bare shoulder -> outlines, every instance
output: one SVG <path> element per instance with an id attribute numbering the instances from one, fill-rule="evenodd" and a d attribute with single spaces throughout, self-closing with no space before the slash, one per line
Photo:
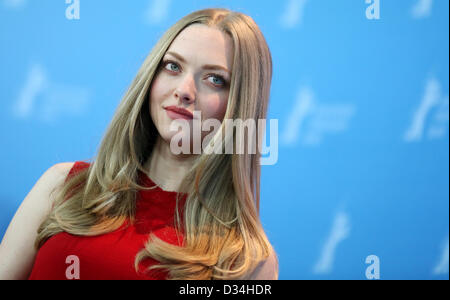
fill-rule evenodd
<path id="1" fill-rule="evenodd" d="M 74 163 L 58 163 L 49 167 L 40 177 L 20 205 L 10 223 L 6 231 L 0 244 L 0 279 L 26 279 L 30 272 L 37 252 L 34 245 L 37 235 L 37 230 L 48 214 L 51 209 L 53 200 L 52 193 L 53 189 L 58 185 L 63 183 Z"/>
<path id="2" fill-rule="evenodd" d="M 74 162 L 61 162 L 63 163 L 58 163 L 54 165 L 50 168 L 55 174 L 57 176 L 61 176 L 65 179 L 69 172 L 72 168 L 74 164 Z"/>
<path id="3" fill-rule="evenodd" d="M 70 171 L 74 164 L 74 162 L 63 162 L 61 163 L 57 163 L 48 168 L 38 181 L 37 185 L 39 185 L 42 187 L 41 191 L 44 192 L 49 191 L 57 186 L 61 185 L 65 180 Z"/>
<path id="4" fill-rule="evenodd" d="M 248 278 L 250 280 L 277 280 L 278 278 L 279 266 L 277 254 L 273 250 L 266 260 L 263 261 L 259 264 Z"/>

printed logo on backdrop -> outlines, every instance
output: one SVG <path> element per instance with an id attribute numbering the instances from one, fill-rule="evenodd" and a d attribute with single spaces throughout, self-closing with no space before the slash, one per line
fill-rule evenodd
<path id="1" fill-rule="evenodd" d="M 332 272 L 335 260 L 336 253 L 339 247 L 344 241 L 350 237 L 351 229 L 351 225 L 350 218 L 349 214 L 344 211 L 339 211 L 334 217 L 333 223 L 329 233 L 322 247 L 320 256 L 318 260 L 315 264 L 313 268 L 313 273 L 319 275 L 324 275 L 329 274 Z"/>
<path id="2" fill-rule="evenodd" d="M 428 17 L 431 16 L 433 3 L 433 0 L 416 0 L 416 1 L 414 5 L 411 9 L 411 15 L 413 19 L 423 19 Z"/>
<path id="3" fill-rule="evenodd" d="M 292 29 L 297 27 L 301 25 L 305 9 L 306 3 L 307 5 L 308 0 L 288 0 L 286 2 L 283 14 L 280 17 L 279 22 L 281 27 L 287 29 Z"/>
<path id="4" fill-rule="evenodd" d="M 437 263 L 433 268 L 432 271 L 432 275 L 436 276 L 441 275 L 448 275 L 449 271 L 449 237 L 447 234 L 447 236 L 442 243 L 441 248 L 441 254 Z"/>
<path id="5" fill-rule="evenodd" d="M 403 138 L 405 142 L 418 142 L 424 139 L 430 140 L 434 140 L 448 137 L 449 121 L 449 95 L 442 96 L 441 86 L 440 82 L 434 78 L 430 78 L 426 83 L 421 102 L 417 106 L 412 115 L 411 123 L 405 133 Z"/>
<path id="6" fill-rule="evenodd" d="M 146 10 L 144 10 L 144 22 L 148 25 L 157 25 L 167 20 L 167 19 L 172 7 L 172 0 L 150 0 L 148 6 Z"/>
<path id="7" fill-rule="evenodd" d="M 2 3 L 4 7 L 11 9 L 21 9 L 25 7 L 27 3 L 25 2 L 28 0 L 3 0 Z"/>
<path id="8" fill-rule="evenodd" d="M 90 91 L 80 86 L 69 85 L 65 83 L 53 81 L 50 77 L 46 68 L 39 64 L 34 64 L 29 69 L 24 82 L 17 93 L 17 98 L 12 105 L 12 114 L 16 119 L 25 120 L 37 120 L 49 124 L 55 123 L 68 116 L 79 116 L 85 113 L 88 107 L 90 96 Z"/>
<path id="9" fill-rule="evenodd" d="M 350 121 L 354 115 L 356 110 L 355 106 L 351 104 L 339 103 L 328 104 L 317 101 L 313 92 L 310 88 L 301 86 L 290 114 L 287 117 L 287 122 L 281 137 L 281 144 L 287 146 L 295 145 L 298 141 L 303 145 L 313 146 L 321 144 L 327 135 L 334 134 L 338 134 L 348 130 Z"/>

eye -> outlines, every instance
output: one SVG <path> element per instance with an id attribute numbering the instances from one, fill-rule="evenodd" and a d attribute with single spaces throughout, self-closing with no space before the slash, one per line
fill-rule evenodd
<path id="1" fill-rule="evenodd" d="M 170 61 L 164 61 L 162 65 L 164 68 L 168 70 L 173 72 L 177 72 L 179 71 L 179 67 L 177 63 Z M 167 69 L 167 66 L 169 66 L 169 69 Z M 174 65 L 175 69 L 174 71 L 173 67 Z"/>
<path id="2" fill-rule="evenodd" d="M 210 81 L 215 85 L 221 87 L 223 87 L 227 85 L 227 83 L 225 79 L 222 76 L 214 74 L 210 74 L 212 75 L 208 78 L 212 78 L 214 80 Z"/>

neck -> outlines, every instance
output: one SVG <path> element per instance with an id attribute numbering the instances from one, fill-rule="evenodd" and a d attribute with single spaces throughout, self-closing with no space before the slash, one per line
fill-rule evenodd
<path id="1" fill-rule="evenodd" d="M 158 137 L 151 154 L 144 165 L 145 170 L 147 170 L 147 174 L 153 182 L 166 191 L 174 191 L 179 192 L 179 187 L 182 180 L 194 163 L 196 156 L 197 155 L 185 154 L 174 155 L 170 150 L 170 144 L 169 144 L 159 136 Z"/>

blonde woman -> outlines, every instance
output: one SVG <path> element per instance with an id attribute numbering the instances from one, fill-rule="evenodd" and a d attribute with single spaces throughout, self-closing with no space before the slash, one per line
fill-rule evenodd
<path id="1" fill-rule="evenodd" d="M 190 14 L 181 19 L 166 32 L 147 57 L 116 111 L 92 163 L 82 162 L 56 164 L 44 173 L 22 203 L 7 230 L 0 247 L 0 279 L 260 279 L 278 279 L 278 258 L 263 229 L 259 216 L 260 154 L 174 153 L 171 143 L 177 131 L 171 131 L 170 124 L 182 120 L 191 126 L 196 121 L 214 119 L 223 123 L 217 131 L 208 131 L 213 140 L 205 146 L 226 145 L 223 119 L 266 119 L 272 72 L 271 54 L 262 34 L 252 18 L 244 14 L 226 9 L 204 9 Z M 192 128 L 183 134 L 192 136 Z M 203 142 L 206 135 L 203 131 L 201 137 Z M 236 142 L 236 131 L 231 137 Z M 193 150 L 192 141 L 188 150 Z"/>

